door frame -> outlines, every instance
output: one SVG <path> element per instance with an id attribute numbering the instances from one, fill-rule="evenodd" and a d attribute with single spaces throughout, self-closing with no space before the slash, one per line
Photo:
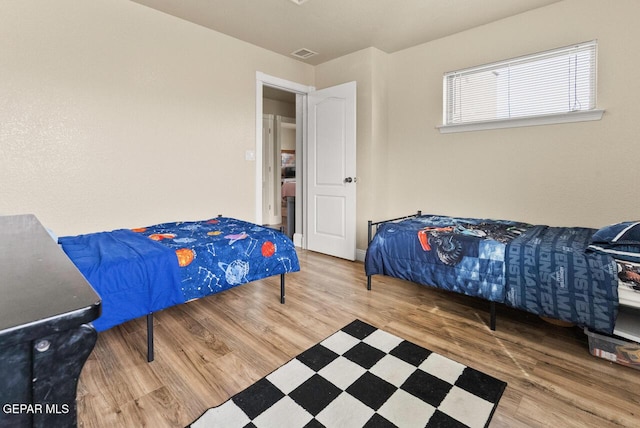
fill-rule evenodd
<path id="1" fill-rule="evenodd" d="M 281 223 L 281 213 L 280 204 L 275 203 L 281 199 L 276 199 L 276 177 L 280 177 L 280 165 L 275 165 L 275 155 L 279 150 L 278 142 L 276 136 L 276 131 L 277 125 L 276 120 L 276 116 L 272 114 L 263 114 L 262 147 L 263 163 L 262 167 L 263 175 L 262 179 L 263 186 L 262 190 L 263 204 L 262 215 L 263 213 L 263 223 L 270 224 L 277 224 Z M 265 172 L 265 168 L 272 167 L 270 174 Z M 268 189 L 266 197 L 265 194 L 265 182 Z M 270 209 L 265 210 L 266 205 L 270 205 Z"/>
<path id="2" fill-rule="evenodd" d="M 262 193 L 262 174 L 263 154 L 262 145 L 263 91 L 264 85 L 296 94 L 296 158 L 302 161 L 305 157 L 306 144 L 307 96 L 310 91 L 315 91 L 315 87 L 286 80 L 257 71 L 256 76 L 256 100 L 255 161 L 256 165 L 255 178 L 255 222 L 263 225 L 262 206 L 263 202 Z M 306 248 L 306 243 L 302 232 L 305 226 L 305 215 L 300 209 L 300 204 L 296 204 L 296 224 L 294 238 L 294 244 L 302 248 Z M 303 191 L 305 166 L 303 162 L 302 169 L 302 174 L 296 174 L 296 200 L 303 201 L 301 209 L 305 208 Z M 303 227 L 298 227 L 299 221 L 303 221 Z"/>

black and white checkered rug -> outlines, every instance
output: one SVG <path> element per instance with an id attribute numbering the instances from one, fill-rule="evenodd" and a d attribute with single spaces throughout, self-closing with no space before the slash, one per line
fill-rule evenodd
<path id="1" fill-rule="evenodd" d="M 192 428 L 293 427 L 325 427 L 329 428 L 370 427 L 487 427 L 506 385 L 505 382 L 463 365 L 361 321 L 356 320 L 306 351 L 219 406 L 209 409 L 191 425 Z"/>

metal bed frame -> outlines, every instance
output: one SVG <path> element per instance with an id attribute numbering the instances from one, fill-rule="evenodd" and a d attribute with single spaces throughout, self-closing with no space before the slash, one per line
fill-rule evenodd
<path id="1" fill-rule="evenodd" d="M 153 313 L 149 313 L 151 314 L 146 315 L 147 323 L 147 361 L 151 363 L 154 359 L 154 351 L 153 320 Z M 283 304 L 285 303 L 285 275 L 283 272 L 280 276 L 280 303 Z M 210 295 L 204 297 L 210 297 Z"/>
<path id="2" fill-rule="evenodd" d="M 391 219 L 383 220 L 375 222 L 369 220 L 368 223 L 367 248 L 372 241 L 374 234 L 374 226 L 375 228 L 375 233 L 379 229 L 380 225 L 391 222 L 394 222 L 417 217 L 422 216 L 422 211 L 418 210 L 415 214 L 408 215 Z M 490 329 L 495 332 L 496 329 L 496 302 L 493 301 L 489 301 L 490 305 Z M 367 275 L 367 290 L 371 291 L 371 275 Z"/>
<path id="3" fill-rule="evenodd" d="M 154 359 L 154 353 L 153 312 L 146 315 L 147 327 L 147 361 L 151 363 Z M 283 272 L 280 276 L 280 303 L 285 305 L 285 275 Z M 284 233 L 284 226 L 279 227 L 280 233 Z M 222 217 L 222 214 L 218 214 L 217 218 L 218 217 Z M 265 277 L 264 279 L 269 277 Z M 212 295 L 208 295 L 207 297 Z"/>

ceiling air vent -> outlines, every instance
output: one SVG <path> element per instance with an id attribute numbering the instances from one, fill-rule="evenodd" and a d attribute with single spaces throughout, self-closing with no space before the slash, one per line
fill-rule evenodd
<path id="1" fill-rule="evenodd" d="M 318 53 L 305 48 L 303 48 L 290 53 L 294 56 L 301 59 L 307 59 L 317 54 Z"/>

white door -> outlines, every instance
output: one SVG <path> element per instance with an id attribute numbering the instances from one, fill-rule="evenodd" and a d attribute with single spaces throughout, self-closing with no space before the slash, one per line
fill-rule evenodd
<path id="1" fill-rule="evenodd" d="M 308 115 L 307 204 L 307 249 L 355 261 L 356 250 L 356 81 L 308 93 Z"/>

